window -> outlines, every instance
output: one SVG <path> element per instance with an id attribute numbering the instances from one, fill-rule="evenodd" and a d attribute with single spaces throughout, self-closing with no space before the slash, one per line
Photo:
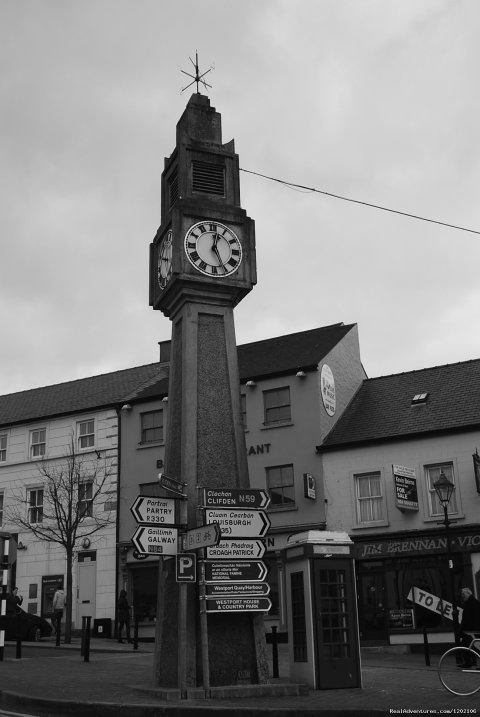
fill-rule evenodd
<path id="1" fill-rule="evenodd" d="M 94 427 L 94 421 L 92 418 L 91 420 L 83 421 L 79 422 L 77 426 L 78 444 L 78 449 L 83 450 L 94 446 L 95 442 Z"/>
<path id="2" fill-rule="evenodd" d="M 163 410 L 157 410 L 141 414 L 141 444 L 159 442 L 163 440 Z"/>
<path id="3" fill-rule="evenodd" d="M 448 480 L 455 484 L 455 480 L 453 470 L 453 465 L 449 463 L 447 464 L 440 464 L 425 466 L 429 509 L 431 517 L 444 515 L 444 511 L 433 486 L 440 476 L 442 470 Z M 448 506 L 448 513 L 458 513 L 456 493 L 456 489 L 454 489 Z"/>
<path id="4" fill-rule="evenodd" d="M 3 492 L 0 492 L 0 526 L 4 525 L 3 524 L 3 518 L 4 500 L 4 496 Z"/>
<path id="5" fill-rule="evenodd" d="M 265 417 L 264 424 L 269 425 L 290 421 L 291 419 L 290 392 L 290 387 L 284 387 L 278 389 L 263 391 L 264 399 L 264 413 Z"/>
<path id="6" fill-rule="evenodd" d="M 92 517 L 93 513 L 93 485 L 91 481 L 85 481 L 87 482 L 80 483 L 78 489 L 78 499 L 79 515 L 83 517 Z"/>
<path id="7" fill-rule="evenodd" d="M 37 429 L 30 432 L 30 457 L 33 458 L 40 457 L 45 455 L 46 443 L 46 429 Z"/>
<path id="8" fill-rule="evenodd" d="M 0 434 L 0 462 L 5 462 L 7 458 L 7 434 Z"/>
<path id="9" fill-rule="evenodd" d="M 295 506 L 295 493 L 294 482 L 293 465 L 283 465 L 274 467 L 266 468 L 266 474 L 267 488 L 269 492 L 271 500 L 270 508 L 280 507 L 290 508 Z"/>
<path id="10" fill-rule="evenodd" d="M 43 489 L 39 488 L 37 489 L 32 489 L 29 491 L 28 498 L 29 507 L 28 508 L 28 519 L 31 524 L 42 523 L 43 519 Z"/>
<path id="11" fill-rule="evenodd" d="M 355 486 L 357 513 L 357 524 L 367 524 L 386 520 L 383 511 L 383 501 L 381 479 L 380 472 L 372 473 L 355 476 Z"/>

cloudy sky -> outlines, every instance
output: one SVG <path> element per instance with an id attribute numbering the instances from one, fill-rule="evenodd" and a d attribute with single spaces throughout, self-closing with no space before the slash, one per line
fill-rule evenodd
<path id="1" fill-rule="evenodd" d="M 234 138 L 242 169 L 345 197 L 477 231 L 467 232 L 284 185 L 241 172 L 242 205 L 256 223 L 258 285 L 236 310 L 237 342 L 242 343 L 339 322 L 358 323 L 362 358 L 369 377 L 480 358 L 479 306 L 480 226 L 480 94 L 478 90 L 480 7 L 478 0 L 143 0 L 0 0 L 0 216 L 1 394 L 157 361 L 158 341 L 170 338 L 170 321 L 148 306 L 148 247 L 160 223 L 160 178 L 164 159 L 174 149 L 176 124 L 194 88 L 183 91 L 197 50 L 201 69 L 215 68 L 208 74 L 210 102 L 222 114 L 223 142 Z"/>

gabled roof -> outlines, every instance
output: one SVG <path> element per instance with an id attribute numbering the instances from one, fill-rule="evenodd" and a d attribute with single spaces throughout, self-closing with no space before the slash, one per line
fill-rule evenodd
<path id="1" fill-rule="evenodd" d="M 469 430 L 480 428 L 480 359 L 376 378 L 366 379 L 346 410 L 318 449 L 322 451 L 353 444 L 418 437 L 422 434 Z M 428 394 L 425 401 L 412 405 L 413 397 L 424 393 Z"/>
<path id="2" fill-rule="evenodd" d="M 142 366 L 53 385 L 0 396 L 0 425 L 4 426 L 23 422 L 32 421 L 54 416 L 99 409 L 117 405 L 125 401 L 134 393 L 158 377 L 160 364 L 155 363 Z"/>
<path id="3" fill-rule="evenodd" d="M 264 378 L 270 375 L 284 375 L 300 369 L 307 370 L 316 368 L 318 364 L 345 335 L 353 328 L 355 324 L 346 325 L 341 323 L 241 345 L 238 348 L 239 371 L 241 381 Z"/>
<path id="4" fill-rule="evenodd" d="M 0 427 L 23 422 L 29 422 L 55 416 L 88 411 L 108 407 L 115 407 L 128 401 L 145 400 L 164 395 L 168 392 L 168 380 L 165 364 L 153 363 L 142 366 L 16 393 L 0 396 Z M 314 369 L 321 360 L 355 325 L 337 324 L 241 345 L 238 349 L 239 367 L 241 380 L 265 377 L 271 375 L 282 375 L 302 369 Z"/>

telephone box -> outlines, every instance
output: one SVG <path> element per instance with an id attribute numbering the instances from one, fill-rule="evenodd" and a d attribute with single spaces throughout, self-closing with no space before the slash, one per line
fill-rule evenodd
<path id="1" fill-rule="evenodd" d="M 290 679 L 303 682 L 315 689 L 329 689 L 361 687 L 361 667 L 354 562 L 351 551 L 353 543 L 346 532 L 308 531 L 290 537 L 283 551 L 288 619 Z"/>

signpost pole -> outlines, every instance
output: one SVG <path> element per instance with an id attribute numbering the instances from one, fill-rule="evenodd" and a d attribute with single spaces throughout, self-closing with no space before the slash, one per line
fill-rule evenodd
<path id="1" fill-rule="evenodd" d="M 187 686 L 187 583 L 180 583 L 178 589 L 179 604 L 178 615 L 178 682 L 181 693 L 181 698 L 186 698 Z M 188 517 L 187 506 L 187 500 L 184 499 L 180 501 L 179 514 L 180 522 L 183 526 L 187 526 Z M 181 540 L 179 548 L 182 553 L 184 548 Z"/>
<path id="2" fill-rule="evenodd" d="M 200 581 L 199 585 L 200 593 L 200 598 L 199 602 L 200 606 L 200 620 L 201 642 L 202 663 L 203 677 L 203 682 L 206 698 L 210 698 L 210 670 L 208 648 L 208 619 L 206 605 L 205 571 L 203 559 L 200 561 Z M 201 550 L 202 558 L 203 558 L 205 550 Z"/>

